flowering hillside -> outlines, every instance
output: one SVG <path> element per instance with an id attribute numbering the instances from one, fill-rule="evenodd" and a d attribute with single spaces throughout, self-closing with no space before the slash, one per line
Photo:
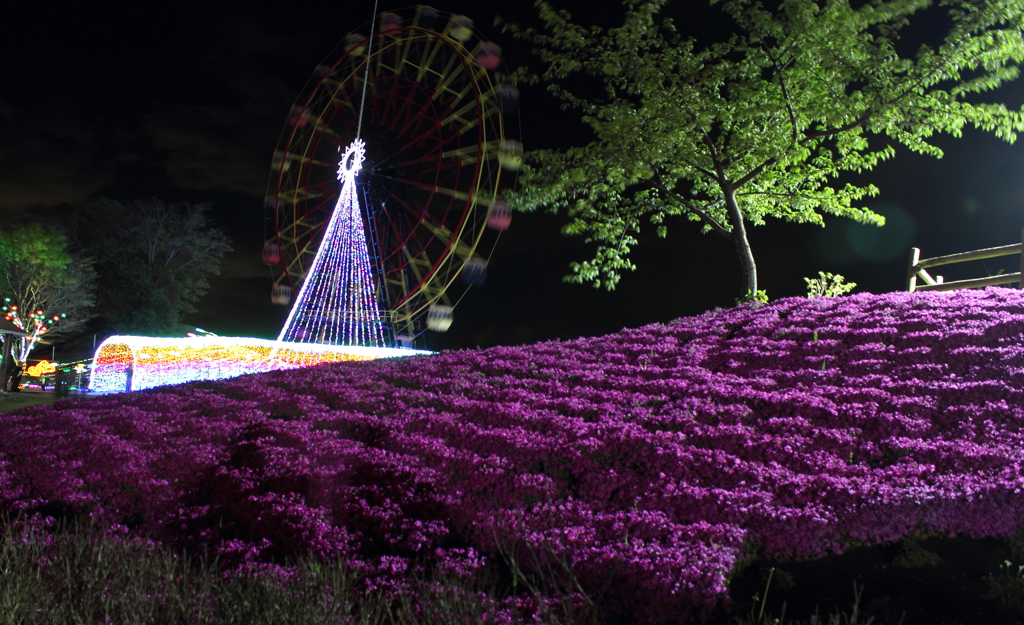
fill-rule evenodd
<path id="1" fill-rule="evenodd" d="M 729 574 L 745 557 L 783 555 L 807 558 L 926 531 L 975 536 L 1005 536 L 1024 523 L 1024 291 L 991 288 L 982 291 L 785 299 L 763 307 L 743 306 L 602 337 L 363 363 L 345 363 L 82 400 L 0 415 L 0 513 L 87 514 L 111 524 L 112 532 L 143 535 L 176 547 L 219 554 L 226 570 L 270 569 L 304 552 L 346 559 L 368 574 L 376 587 L 395 587 L 409 574 L 433 570 L 467 574 L 511 551 L 525 569 L 565 562 L 609 621 L 684 622 L 726 605 Z M 529 598 L 511 599 L 504 606 L 529 606 Z"/>

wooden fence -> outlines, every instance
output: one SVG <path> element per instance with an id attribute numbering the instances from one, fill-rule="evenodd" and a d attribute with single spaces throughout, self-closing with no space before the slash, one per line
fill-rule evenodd
<path id="1" fill-rule="evenodd" d="M 977 288 L 994 285 L 1014 283 L 1018 288 L 1024 288 L 1024 255 L 1021 250 L 1024 245 L 1024 229 L 1022 229 L 1022 243 L 990 248 L 931 258 L 920 259 L 920 248 L 912 248 L 908 264 L 907 287 L 909 292 L 930 290 L 945 291 L 967 288 Z M 942 276 L 933 277 L 928 273 L 927 268 L 956 263 L 1012 255 L 1021 253 L 1021 271 L 1017 272 L 973 279 L 945 282 Z M 924 284 L 918 284 L 919 279 Z"/>

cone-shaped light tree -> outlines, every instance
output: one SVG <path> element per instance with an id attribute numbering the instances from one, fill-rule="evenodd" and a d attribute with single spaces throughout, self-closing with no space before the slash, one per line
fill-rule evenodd
<path id="1" fill-rule="evenodd" d="M 336 206 L 324 231 L 323 238 L 279 337 L 279 341 L 345 346 L 385 347 L 383 315 L 378 302 L 364 223 L 357 196 L 355 180 L 365 157 L 365 143 L 358 138 L 345 152 L 341 160 L 338 176 L 342 186 Z"/>

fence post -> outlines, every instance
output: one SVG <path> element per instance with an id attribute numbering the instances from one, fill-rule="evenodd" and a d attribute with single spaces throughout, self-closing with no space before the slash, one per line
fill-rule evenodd
<path id="1" fill-rule="evenodd" d="M 907 284 L 908 292 L 912 293 L 916 290 L 917 282 L 917 265 L 920 259 L 920 249 L 915 247 L 916 248 L 911 248 L 908 265 L 907 278 Z M 1022 236 L 1024 236 L 1024 230 L 1022 230 Z M 1024 259 L 1024 255 L 1022 255 L 1022 259 Z"/>
<path id="2" fill-rule="evenodd" d="M 1021 276 L 1018 284 L 1018 288 L 1024 289 L 1024 228 L 1022 228 L 1022 244 L 1020 262 L 1020 270 Z"/>

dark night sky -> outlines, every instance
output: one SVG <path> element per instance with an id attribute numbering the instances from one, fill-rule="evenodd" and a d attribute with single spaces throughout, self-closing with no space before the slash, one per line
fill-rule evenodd
<path id="1" fill-rule="evenodd" d="M 124 200 L 152 197 L 213 203 L 215 220 L 231 235 L 235 246 L 198 313 L 186 320 L 220 334 L 275 337 L 287 311 L 270 303 L 271 273 L 258 257 L 266 234 L 263 202 L 273 153 L 292 104 L 313 70 L 351 30 L 359 30 L 372 14 L 373 2 L 299 2 L 260 8 L 254 3 L 233 8 L 143 5 L 124 10 L 105 10 L 86 4 L 58 13 L 52 6 L 10 23 L 0 47 L 0 211 L 9 218 L 25 210 L 58 213 L 96 194 Z M 804 277 L 830 270 L 860 284 L 858 291 L 884 292 L 903 289 L 907 252 L 914 245 L 930 256 L 1018 242 L 1024 220 L 1024 141 L 1013 147 L 985 134 L 968 131 L 962 140 L 940 139 L 947 154 L 941 161 L 903 152 L 868 176 L 883 192 L 867 204 L 890 219 L 882 230 L 833 219 L 823 228 L 774 222 L 750 232 L 763 286 L 772 298 L 805 294 Z M 638 270 L 625 276 L 615 293 L 561 282 L 570 261 L 588 259 L 590 250 L 579 241 L 561 236 L 559 216 L 517 215 L 498 243 L 485 285 L 473 290 L 459 303 L 452 330 L 431 340 L 435 349 L 523 343 L 600 334 L 731 305 L 739 289 L 739 266 L 730 244 L 682 220 L 671 222 L 665 241 L 644 233 L 634 255 Z M 520 122 L 525 148 L 552 147 L 579 135 L 551 99 L 539 91 L 524 91 Z M 502 44 L 509 66 L 533 61 L 518 44 L 492 26 L 495 13 L 523 22 L 533 15 L 529 2 L 502 0 L 496 3 L 434 2 L 437 9 L 474 18 L 477 30 Z M 947 280 L 1015 269 L 1015 256 L 1002 265 L 990 261 L 965 269 L 971 276 L 946 271 Z M 1024 101 L 1020 80 L 994 96 L 1015 107 Z M 617 15 L 618 1 L 587 2 L 588 15 Z M 402 8 L 381 3 L 380 10 Z"/>

